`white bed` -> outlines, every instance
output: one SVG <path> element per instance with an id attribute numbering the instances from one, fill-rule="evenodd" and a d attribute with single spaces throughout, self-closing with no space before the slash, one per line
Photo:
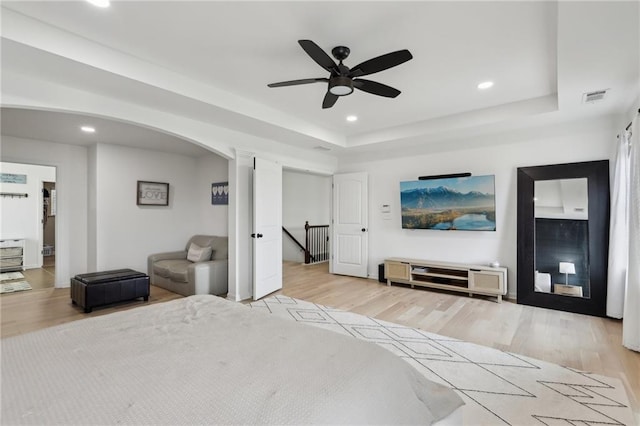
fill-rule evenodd
<path id="1" fill-rule="evenodd" d="M 447 416 L 464 403 L 454 391 L 428 380 L 407 363 L 381 347 L 332 332 L 281 319 L 214 296 L 194 296 L 186 298 L 78 321 L 2 340 L 2 409 L 0 421 L 3 425 L 24 424 L 307 424 L 429 424 Z"/>

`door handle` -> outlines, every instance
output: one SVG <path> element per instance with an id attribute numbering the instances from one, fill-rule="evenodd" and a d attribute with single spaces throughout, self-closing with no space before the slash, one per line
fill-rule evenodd
<path id="1" fill-rule="evenodd" d="M 251 236 L 253 238 L 262 238 L 263 236 L 263 234 L 257 233 L 259 234 L 252 233 Z"/>
<path id="2" fill-rule="evenodd" d="M 362 228 L 361 230 L 362 232 L 366 232 L 366 228 Z"/>

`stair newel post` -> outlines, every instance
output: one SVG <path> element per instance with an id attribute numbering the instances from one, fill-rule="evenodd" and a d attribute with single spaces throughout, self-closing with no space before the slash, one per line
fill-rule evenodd
<path id="1" fill-rule="evenodd" d="M 309 232 L 310 226 L 308 222 L 309 221 L 305 221 L 305 264 L 309 264 L 311 260 L 310 261 L 309 241 Z"/>

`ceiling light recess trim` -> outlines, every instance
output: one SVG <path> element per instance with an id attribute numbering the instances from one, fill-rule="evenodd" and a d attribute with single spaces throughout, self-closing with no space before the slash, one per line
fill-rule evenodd
<path id="1" fill-rule="evenodd" d="M 477 88 L 481 90 L 485 90 L 490 88 L 495 84 L 491 81 L 484 81 L 486 82 L 482 82 L 477 85 Z"/>
<path id="2" fill-rule="evenodd" d="M 97 7 L 104 8 L 106 8 L 110 6 L 110 0 L 85 0 L 89 3 Z"/>

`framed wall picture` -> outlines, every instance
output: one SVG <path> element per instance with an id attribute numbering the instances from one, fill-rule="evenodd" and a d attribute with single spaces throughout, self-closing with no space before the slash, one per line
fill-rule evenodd
<path id="1" fill-rule="evenodd" d="M 24 174 L 1 173 L 0 174 L 0 182 L 5 183 L 26 184 L 27 182 L 27 176 L 28 175 Z"/>
<path id="2" fill-rule="evenodd" d="M 169 206 L 169 183 L 142 181 L 137 181 L 137 205 L 164 206 Z"/>
<path id="3" fill-rule="evenodd" d="M 228 197 L 229 187 L 228 182 L 221 182 L 217 183 L 212 183 L 211 189 L 212 205 L 228 205 Z"/>

